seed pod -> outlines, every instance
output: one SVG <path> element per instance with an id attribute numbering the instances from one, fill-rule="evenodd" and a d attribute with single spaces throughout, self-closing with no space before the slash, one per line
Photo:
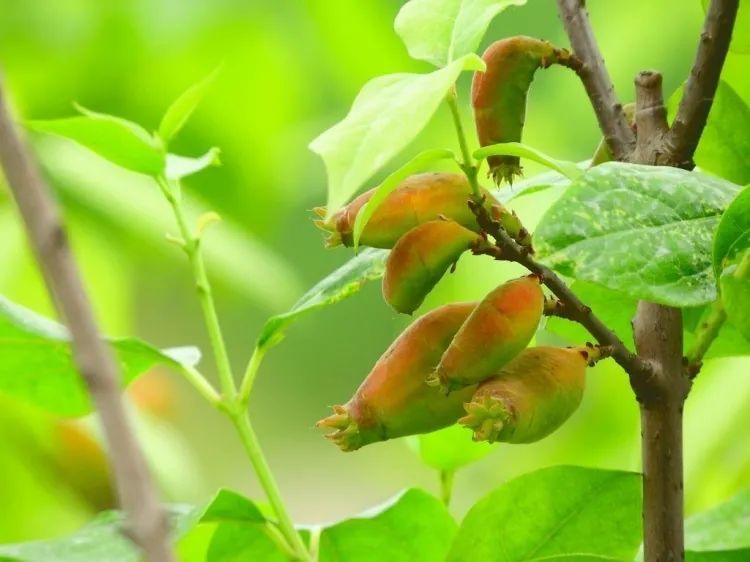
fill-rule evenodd
<path id="1" fill-rule="evenodd" d="M 484 239 L 479 235 L 451 220 L 436 220 L 427 222 L 412 229 L 399 239 L 388 257 L 382 284 L 384 299 L 398 312 L 410 314 L 420 306 L 428 294 L 450 266 L 454 265 L 463 252 L 482 243 Z"/>
<path id="2" fill-rule="evenodd" d="M 410 176 L 394 189 L 377 208 L 363 229 L 359 243 L 364 246 L 391 248 L 401 236 L 416 226 L 442 217 L 446 217 L 475 232 L 480 231 L 475 217 L 467 204 L 472 195 L 472 190 L 465 175 L 450 173 L 426 173 Z M 331 234 L 326 241 L 327 248 L 340 245 L 353 246 L 353 228 L 357 215 L 374 193 L 374 189 L 360 195 L 326 221 L 320 220 L 314 223 Z M 511 214 L 485 190 L 485 204 L 493 217 L 499 219 L 503 213 Z M 326 216 L 325 209 L 319 207 L 314 210 L 321 218 Z"/>
<path id="3" fill-rule="evenodd" d="M 608 348 L 587 346 L 574 348 L 537 347 L 524 350 L 497 374 L 480 385 L 471 400 L 465 406 L 467 415 L 458 421 L 474 431 L 474 440 L 480 441 L 518 443 L 530 443 L 542 439 L 560 427 L 577 409 L 583 396 L 586 367 L 609 354 Z"/>
<path id="4" fill-rule="evenodd" d="M 318 427 L 328 427 L 336 430 L 327 436 L 345 451 L 355 450 L 367 444 L 407 435 L 430 432 L 452 424 L 463 414 L 463 403 L 471 397 L 476 387 L 468 388 L 447 397 L 435 389 L 424 384 L 425 377 L 435 366 L 456 332 L 476 305 L 476 303 L 456 303 L 443 306 L 421 317 L 413 323 L 397 338 L 380 358 L 351 399 L 344 406 L 334 406 L 334 414 L 318 422 Z"/>
<path id="5" fill-rule="evenodd" d="M 484 52 L 483 59 L 486 64 L 486 71 L 475 73 L 472 88 L 472 102 L 479 141 L 482 147 L 498 143 L 520 141 L 525 118 L 527 94 L 537 68 L 544 68 L 556 63 L 573 65 L 571 54 L 566 50 L 557 48 L 548 42 L 524 36 L 516 36 L 497 41 Z M 520 158 L 513 156 L 490 156 L 488 160 L 490 171 L 498 185 L 503 181 L 512 182 L 515 176 L 521 175 Z"/>
<path id="6" fill-rule="evenodd" d="M 542 315 L 544 298 L 538 276 L 531 275 L 510 281 L 496 288 L 481 301 L 458 331 L 442 357 L 436 369 L 427 379 L 429 385 L 440 387 L 446 392 L 481 382 L 493 375 L 527 346 L 534 335 Z"/>

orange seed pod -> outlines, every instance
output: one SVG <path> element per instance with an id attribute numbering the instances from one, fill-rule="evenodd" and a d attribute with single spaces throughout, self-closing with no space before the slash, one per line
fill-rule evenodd
<path id="1" fill-rule="evenodd" d="M 471 397 L 476 387 L 467 388 L 450 396 L 443 395 L 438 389 L 429 387 L 424 383 L 425 377 L 435 366 L 456 333 L 477 303 L 454 303 L 437 308 L 415 321 L 397 338 L 380 358 L 351 399 L 344 405 L 334 407 L 334 414 L 319 421 L 317 426 L 335 429 L 327 437 L 335 442 L 343 451 L 353 451 L 367 444 L 407 435 L 430 432 L 455 423 L 463 413 L 463 403 Z"/>
<path id="2" fill-rule="evenodd" d="M 534 335 L 542 315 L 544 300 L 539 278 L 533 274 L 507 282 L 490 292 L 471 313 L 443 355 L 436 369 L 427 379 L 428 384 L 441 387 L 446 392 L 482 382 L 494 374 L 526 347 Z"/>

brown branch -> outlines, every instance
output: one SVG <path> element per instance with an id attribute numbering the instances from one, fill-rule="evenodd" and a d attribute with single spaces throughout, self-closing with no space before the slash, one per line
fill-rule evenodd
<path id="1" fill-rule="evenodd" d="M 622 161 L 626 160 L 634 148 L 635 138 L 616 95 L 590 24 L 585 6 L 585 0 L 557 0 L 558 9 L 575 55 L 583 64 L 577 72 L 582 81 L 595 112 L 600 128 L 615 159 Z"/>
<path id="2" fill-rule="evenodd" d="M 712 0 L 707 12 L 694 63 L 671 129 L 667 135 L 666 143 L 671 159 L 677 166 L 689 169 L 693 167 L 692 159 L 708 117 L 729 46 L 738 8 L 739 0 Z"/>
<path id="3" fill-rule="evenodd" d="M 513 240 L 497 221 L 493 220 L 483 206 L 472 201 L 470 205 L 477 218 L 478 223 L 483 231 L 495 238 L 496 250 L 485 252 L 493 255 L 498 259 L 519 263 L 531 272 L 539 276 L 542 281 L 559 300 L 565 311 L 565 317 L 582 325 L 602 346 L 611 346 L 613 358 L 627 373 L 634 388 L 640 388 L 649 380 L 651 373 L 650 365 L 644 362 L 628 349 L 615 333 L 608 328 L 567 286 L 552 270 L 536 261 L 528 251 Z"/>
<path id="4" fill-rule="evenodd" d="M 110 350 L 100 337 L 81 279 L 70 250 L 60 216 L 47 187 L 15 128 L 0 84 L 0 162 L 19 209 L 48 287 L 58 310 L 70 329 L 75 362 L 89 390 L 102 424 L 116 481 L 120 503 L 128 515 L 128 532 L 149 562 L 170 562 L 173 558 L 168 542 L 166 517 L 161 507 L 144 458 L 130 426 L 120 393 L 119 374 Z"/>
<path id="5" fill-rule="evenodd" d="M 635 121 L 637 132 L 636 148 L 631 160 L 645 164 L 661 164 L 663 155 L 663 139 L 668 130 L 667 114 L 663 99 L 661 74 L 655 71 L 646 70 L 639 73 L 635 79 L 636 100 Z"/>

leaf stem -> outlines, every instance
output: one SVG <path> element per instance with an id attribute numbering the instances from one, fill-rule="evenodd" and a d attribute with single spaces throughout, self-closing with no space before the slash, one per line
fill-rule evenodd
<path id="1" fill-rule="evenodd" d="M 256 345 L 254 349 L 245 371 L 241 385 L 238 399 L 243 408 L 247 406 L 249 402 L 257 372 L 265 356 L 266 349 Z"/>
<path id="2" fill-rule="evenodd" d="M 298 559 L 308 561 L 309 557 L 307 550 L 302 540 L 285 508 L 279 489 L 259 444 L 257 437 L 253 429 L 247 412 L 243 410 L 241 413 L 235 413 L 230 417 L 240 437 L 248 457 L 265 492 L 278 518 L 279 528 L 293 550 Z"/>
<path id="3" fill-rule="evenodd" d="M 449 91 L 446 100 L 450 108 L 460 147 L 463 161 L 460 164 L 469 181 L 473 194 L 478 199 L 482 197 L 477 178 L 478 172 L 478 167 L 475 163 L 470 153 L 457 102 L 457 92 L 454 85 Z"/>
<path id="4" fill-rule="evenodd" d="M 450 504 L 452 496 L 455 471 L 451 470 L 441 470 L 440 473 L 441 495 L 442 501 L 447 508 Z"/>
<path id="5" fill-rule="evenodd" d="M 205 377 L 205 376 L 192 366 L 182 364 L 184 365 L 180 365 L 182 372 L 186 379 L 201 396 L 210 404 L 216 408 L 220 407 L 221 402 L 221 398 L 215 389 Z"/>

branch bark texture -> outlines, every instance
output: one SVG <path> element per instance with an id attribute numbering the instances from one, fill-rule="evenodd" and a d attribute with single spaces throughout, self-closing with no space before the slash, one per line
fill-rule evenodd
<path id="1" fill-rule="evenodd" d="M 577 72 L 582 81 L 597 117 L 598 123 L 611 152 L 616 160 L 625 161 L 635 146 L 635 137 L 628 123 L 621 104 L 618 100 L 594 35 L 585 6 L 585 0 L 557 0 L 558 10 L 575 55 L 583 64 Z"/>
<path id="2" fill-rule="evenodd" d="M 115 477 L 119 500 L 128 517 L 128 533 L 140 549 L 148 562 L 169 562 L 174 559 L 168 542 L 168 525 L 143 456 L 130 425 L 120 394 L 119 373 L 109 348 L 100 337 L 84 287 L 69 247 L 61 219 L 51 194 L 15 128 L 3 90 L 0 84 L 0 162 L 18 207 L 50 292 L 58 310 L 70 330 L 75 362 L 93 400 L 103 428 Z"/>
<path id="3" fill-rule="evenodd" d="M 668 150 L 676 166 L 692 170 L 693 164 L 692 159 L 707 120 L 713 101 L 729 46 L 740 0 L 712 0 L 707 12 L 694 63 L 684 89 L 683 96 L 667 139 Z"/>

